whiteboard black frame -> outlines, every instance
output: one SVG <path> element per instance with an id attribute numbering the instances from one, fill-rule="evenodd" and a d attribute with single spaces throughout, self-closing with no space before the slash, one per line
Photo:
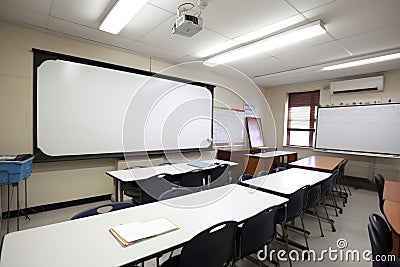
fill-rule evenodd
<path id="1" fill-rule="evenodd" d="M 38 68 L 41 64 L 48 60 L 61 60 L 114 70 L 142 75 L 145 76 L 159 78 L 207 88 L 211 94 L 211 114 L 213 118 L 214 88 L 216 86 L 208 84 L 172 76 L 114 64 L 64 54 L 33 48 L 32 47 L 33 57 L 33 152 L 35 156 L 35 162 L 69 161 L 72 160 L 98 159 L 105 158 L 122 158 L 128 156 L 153 155 L 162 155 L 174 153 L 208 151 L 213 150 L 212 141 L 208 148 L 193 148 L 187 149 L 165 150 L 130 152 L 126 152 L 95 154 L 69 155 L 63 156 L 51 156 L 47 155 L 38 147 L 37 120 L 38 97 L 37 96 L 38 90 L 37 86 Z M 213 135 L 213 119 L 211 119 L 211 139 Z"/>
<path id="2" fill-rule="evenodd" d="M 352 154 L 358 155 L 373 156 L 371 155 L 378 157 L 381 155 L 384 157 L 391 157 L 396 158 L 400 157 L 400 154 L 386 153 L 374 152 L 368 151 L 346 150 L 334 149 L 330 148 L 316 147 L 317 140 L 318 136 L 318 122 L 319 122 L 318 118 L 320 110 L 321 109 L 330 109 L 347 107 L 348 108 L 356 107 L 369 106 L 395 105 L 400 105 L 400 103 L 394 103 L 388 102 L 390 103 L 374 104 L 349 105 L 337 106 L 318 107 L 317 112 L 316 128 L 314 142 L 314 151 L 325 152 L 339 153 Z"/>

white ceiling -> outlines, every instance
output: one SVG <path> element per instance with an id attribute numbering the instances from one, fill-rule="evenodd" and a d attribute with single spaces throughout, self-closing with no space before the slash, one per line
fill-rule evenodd
<path id="1" fill-rule="evenodd" d="M 180 63 L 198 59 L 196 53 L 230 39 L 294 16 L 301 18 L 305 23 L 321 19 L 325 24 L 328 34 L 296 44 L 277 49 L 235 62 L 229 65 L 245 73 L 260 86 L 274 86 L 373 73 L 396 69 L 400 69 L 400 60 L 343 70 L 322 72 L 321 68 L 326 65 L 360 58 L 370 55 L 380 55 L 400 51 L 400 0 L 221 0 L 210 0 L 208 6 L 202 13 L 205 28 L 201 32 L 190 38 L 172 34 L 171 29 L 175 18 L 176 8 L 183 2 L 194 2 L 198 0 L 151 0 L 117 36 L 97 30 L 105 15 L 117 0 L 0 0 L 0 20 L 29 26 L 60 34 L 123 49 L 132 53 L 144 55 L 171 63 Z M 209 70 L 224 73 L 224 68 L 215 68 Z"/>

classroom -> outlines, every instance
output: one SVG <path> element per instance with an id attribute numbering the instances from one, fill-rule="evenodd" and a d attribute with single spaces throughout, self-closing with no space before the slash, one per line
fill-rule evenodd
<path id="1" fill-rule="evenodd" d="M 1 239 L 0 266 L 238 266 L 400 266 L 400 0 L 192 0 L 188 1 L 168 0 L 0 0 L 0 183 Z"/>

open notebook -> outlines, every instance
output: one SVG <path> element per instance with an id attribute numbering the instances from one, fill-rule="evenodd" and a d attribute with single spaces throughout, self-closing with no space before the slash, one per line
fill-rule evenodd
<path id="1" fill-rule="evenodd" d="M 117 239 L 122 246 L 127 246 L 145 239 L 160 235 L 179 229 L 179 227 L 166 218 L 160 218 L 144 222 L 135 222 L 124 224 L 118 225 L 109 229 L 110 233 Z"/>

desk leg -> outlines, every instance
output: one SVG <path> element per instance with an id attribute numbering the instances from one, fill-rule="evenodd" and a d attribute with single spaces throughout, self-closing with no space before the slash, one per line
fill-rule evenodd
<path id="1" fill-rule="evenodd" d="M 123 194 L 124 196 L 123 192 L 122 183 L 121 181 L 117 182 L 119 183 L 119 196 L 120 194 L 119 201 L 121 201 L 121 203 L 124 199 Z"/>
<path id="2" fill-rule="evenodd" d="M 396 258 L 399 258 L 400 256 L 400 235 L 396 233 L 396 232 L 392 230 L 392 234 L 393 246 L 391 253 L 392 254 L 396 256 Z"/>
<path id="3" fill-rule="evenodd" d="M 19 204 L 19 183 L 18 181 L 16 185 L 17 189 L 17 231 L 19 231 L 19 209 L 20 211 Z"/>
<path id="4" fill-rule="evenodd" d="M 114 202 L 118 202 L 119 192 L 118 193 L 119 189 L 119 180 L 115 178 L 114 179 Z"/>

